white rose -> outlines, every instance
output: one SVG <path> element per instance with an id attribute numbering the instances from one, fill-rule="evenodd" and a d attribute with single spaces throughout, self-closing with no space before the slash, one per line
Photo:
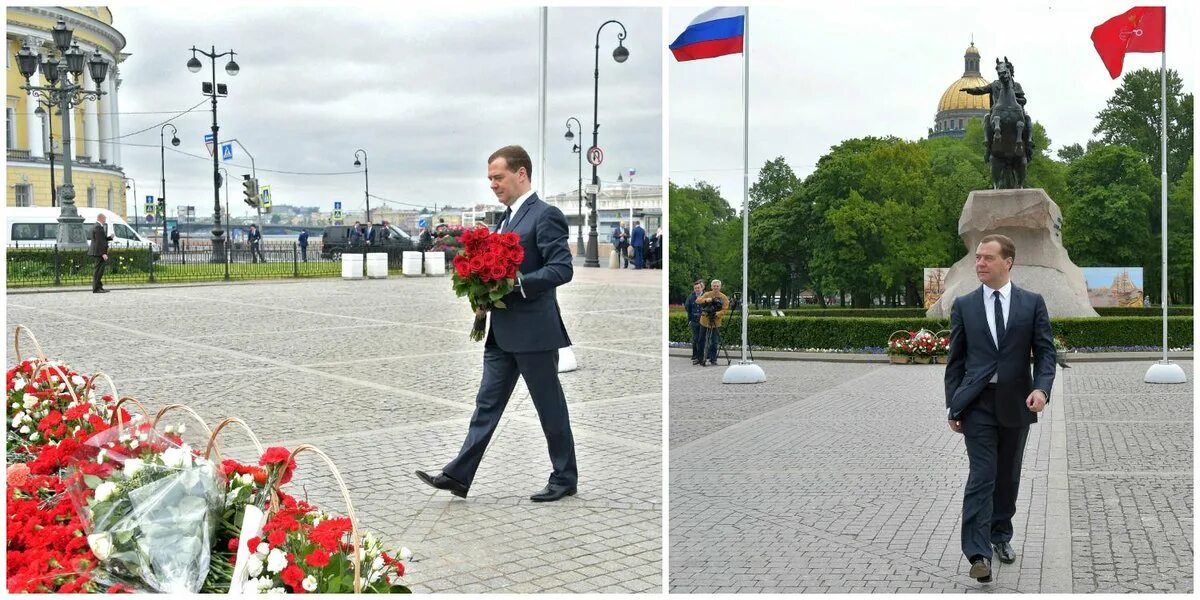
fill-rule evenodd
<path id="1" fill-rule="evenodd" d="M 309 592 L 314 592 L 317 588 L 317 580 L 311 575 L 309 575 L 302 580 L 302 585 L 303 589 Z"/>
<path id="2" fill-rule="evenodd" d="M 25 417 L 25 412 L 19 412 L 13 417 L 12 424 L 12 428 L 16 428 L 20 426 L 23 421 Z"/>
<path id="3" fill-rule="evenodd" d="M 99 502 L 103 502 L 110 498 L 115 491 L 117 486 L 112 482 L 103 482 L 95 489 L 95 499 Z"/>
<path id="4" fill-rule="evenodd" d="M 176 429 L 177 433 L 182 435 L 182 434 L 186 432 L 186 426 L 187 425 L 180 423 Z"/>
<path id="5" fill-rule="evenodd" d="M 130 458 L 125 461 L 123 468 L 123 473 L 127 478 L 131 478 L 144 468 L 145 464 L 143 460 L 135 458 Z"/>
<path id="6" fill-rule="evenodd" d="M 243 485 L 252 485 L 254 482 L 254 478 L 252 474 L 246 473 L 237 476 L 239 481 Z"/>
<path id="7" fill-rule="evenodd" d="M 29 434 L 30 432 L 30 428 L 26 425 L 24 425 L 20 427 L 19 432 L 22 434 Z"/>
<path id="8" fill-rule="evenodd" d="M 40 437 L 39 433 L 35 432 L 30 436 L 30 441 L 37 441 Z"/>
<path id="9" fill-rule="evenodd" d="M 71 376 L 71 381 L 73 385 L 78 386 L 85 384 L 85 379 L 77 375 Z"/>
<path id="10" fill-rule="evenodd" d="M 37 405 L 38 401 L 37 397 L 29 394 L 25 394 L 23 401 L 23 406 L 25 410 L 30 410 Z"/>
<path id="11" fill-rule="evenodd" d="M 270 548 L 268 544 L 264 542 L 260 542 L 255 550 L 255 554 L 261 555 L 265 557 L 269 552 Z"/>
<path id="12" fill-rule="evenodd" d="M 287 567 L 287 561 L 286 554 L 282 552 L 279 548 L 273 548 L 267 556 L 267 570 L 272 573 L 280 573 L 283 569 Z"/>
<path id="13" fill-rule="evenodd" d="M 14 402 L 11 407 L 15 410 L 19 410 L 22 406 L 20 402 Z"/>
<path id="14" fill-rule="evenodd" d="M 27 382 L 21 377 L 14 377 L 13 383 L 14 389 L 22 389 L 26 386 Z"/>
<path id="15" fill-rule="evenodd" d="M 168 425 L 165 429 L 165 433 L 174 433 L 175 427 L 174 425 Z"/>
<path id="16" fill-rule="evenodd" d="M 247 572 L 250 577 L 257 577 L 262 573 L 264 566 L 262 561 L 257 554 L 250 554 L 247 564 Z"/>
<path id="17" fill-rule="evenodd" d="M 50 383 L 55 384 L 59 384 L 57 383 L 61 380 L 60 379 L 57 375 L 51 375 L 49 378 Z"/>
<path id="18" fill-rule="evenodd" d="M 162 453 L 161 458 L 164 465 L 171 468 L 183 468 L 191 466 L 191 452 L 185 448 L 168 448 Z"/>
<path id="19" fill-rule="evenodd" d="M 104 561 L 110 556 L 113 548 L 111 538 L 107 532 L 88 535 L 87 540 L 90 547 L 93 553 L 99 560 Z"/>
<path id="20" fill-rule="evenodd" d="M 412 558 L 413 554 L 411 550 L 405 546 L 400 549 L 399 555 L 400 559 L 404 561 L 408 561 Z"/>

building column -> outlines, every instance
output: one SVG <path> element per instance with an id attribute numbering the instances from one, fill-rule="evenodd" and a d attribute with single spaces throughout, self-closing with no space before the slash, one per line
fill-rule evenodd
<path id="1" fill-rule="evenodd" d="M 119 96 L 118 92 L 120 80 L 119 79 L 119 69 L 115 63 L 110 68 L 109 78 L 106 83 L 109 87 L 109 103 L 110 137 L 118 137 L 121 130 L 119 124 Z M 111 145 L 112 165 L 119 166 L 122 164 L 121 153 L 121 146 L 115 143 Z"/>
<path id="2" fill-rule="evenodd" d="M 84 100 L 84 129 L 83 133 L 85 152 L 91 162 L 98 162 L 100 157 L 99 140 L 98 142 L 99 134 L 98 102 L 90 100 Z M 88 77 L 88 81 L 85 85 L 89 87 L 94 91 L 99 89 L 95 82 Z"/>
<path id="3" fill-rule="evenodd" d="M 25 96 L 25 113 L 27 140 L 26 148 L 27 146 L 31 158 L 43 158 L 44 152 L 42 120 L 35 112 L 38 106 L 38 102 L 35 96 Z"/>
<path id="4" fill-rule="evenodd" d="M 113 136 L 112 131 L 112 96 L 110 92 L 100 97 L 99 106 L 100 111 L 99 120 L 99 136 L 101 140 L 107 140 Z M 112 143 L 108 141 L 101 141 L 99 149 L 99 160 L 106 164 L 113 164 Z M 103 88 L 103 91 L 109 92 L 110 85 L 107 81 L 99 86 Z"/>

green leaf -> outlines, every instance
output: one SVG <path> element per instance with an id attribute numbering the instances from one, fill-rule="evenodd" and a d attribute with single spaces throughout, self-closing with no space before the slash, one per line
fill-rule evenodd
<path id="1" fill-rule="evenodd" d="M 96 489 L 103 481 L 102 479 L 96 476 L 92 475 L 84 475 L 84 481 L 89 489 Z"/>
<path id="2" fill-rule="evenodd" d="M 493 306 L 496 308 L 502 309 L 506 309 L 507 308 L 506 304 L 503 301 L 497 300 L 493 302 Z"/>

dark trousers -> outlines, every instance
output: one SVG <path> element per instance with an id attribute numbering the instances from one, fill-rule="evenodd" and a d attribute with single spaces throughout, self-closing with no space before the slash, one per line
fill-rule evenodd
<path id="1" fill-rule="evenodd" d="M 260 259 L 264 262 L 266 262 L 262 251 L 261 242 L 252 242 L 251 245 L 252 262 L 257 263 Z"/>
<path id="2" fill-rule="evenodd" d="M 485 347 L 483 375 L 469 429 L 459 454 L 442 469 L 443 474 L 469 487 L 472 482 L 487 446 L 499 422 L 519 377 L 523 378 L 529 391 L 546 439 L 553 470 L 548 482 L 556 485 L 575 486 L 577 482 L 576 456 L 566 400 L 558 378 L 558 351 L 527 353 L 508 353 L 492 343 L 489 332 L 489 343 Z"/>
<path id="3" fill-rule="evenodd" d="M 634 246 L 634 259 L 635 269 L 642 269 L 644 265 L 644 250 L 642 246 Z"/>
<path id="4" fill-rule="evenodd" d="M 701 360 L 703 356 L 703 346 L 704 340 L 703 331 L 698 322 L 689 321 L 689 326 L 692 332 L 692 360 L 697 361 Z"/>
<path id="5" fill-rule="evenodd" d="M 621 268 L 627 268 L 629 265 L 629 257 L 628 250 L 629 246 L 626 244 L 622 244 L 617 248 L 621 258 Z"/>
<path id="6" fill-rule="evenodd" d="M 1012 518 L 1015 514 L 1022 460 L 1029 426 L 1004 427 L 996 419 L 994 390 L 989 386 L 962 416 L 964 437 L 969 459 L 970 469 L 963 500 L 962 551 L 969 560 L 976 556 L 992 557 L 991 543 L 1010 542 L 1013 536 Z"/>
<path id="7" fill-rule="evenodd" d="M 179 240 L 172 240 L 173 249 L 176 251 L 180 251 L 180 244 Z"/>
<path id="8" fill-rule="evenodd" d="M 710 328 L 700 327 L 702 339 L 702 358 L 710 362 L 715 362 L 717 359 L 717 355 L 720 344 L 720 332 L 719 328 Z"/>
<path id="9" fill-rule="evenodd" d="M 300 254 L 303 262 L 307 262 L 307 246 L 303 245 L 302 244 L 299 248 Z"/>
<path id="10" fill-rule="evenodd" d="M 107 264 L 107 260 L 100 256 L 95 256 L 96 261 L 92 283 L 93 291 L 103 289 L 103 285 L 102 278 Z"/>

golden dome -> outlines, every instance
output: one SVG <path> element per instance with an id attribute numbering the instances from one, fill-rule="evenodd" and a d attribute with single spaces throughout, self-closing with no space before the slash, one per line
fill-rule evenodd
<path id="1" fill-rule="evenodd" d="M 986 86 L 990 82 L 979 76 L 964 76 L 950 85 L 942 95 L 938 105 L 938 112 L 953 110 L 973 109 L 986 111 L 990 109 L 990 95 L 971 95 L 959 90 L 964 87 L 975 87 Z"/>
<path id="2" fill-rule="evenodd" d="M 972 42 L 971 44 L 966 51 L 966 54 L 971 55 L 979 56 L 979 52 L 978 51 Z"/>

